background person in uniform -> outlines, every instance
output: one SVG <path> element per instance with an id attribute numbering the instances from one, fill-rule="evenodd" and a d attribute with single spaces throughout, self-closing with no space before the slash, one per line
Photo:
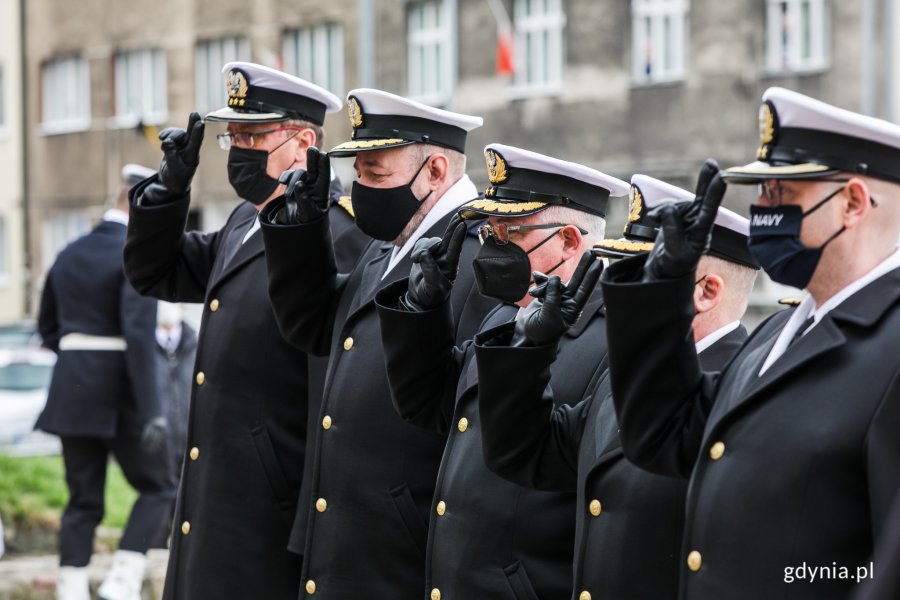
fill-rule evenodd
<path id="1" fill-rule="evenodd" d="M 353 140 L 337 147 L 332 153 L 354 155 L 359 178 L 350 193 L 358 228 L 375 238 L 350 274 L 339 276 L 334 260 L 326 208 L 329 158 L 311 149 L 308 172 L 291 174 L 285 201 L 274 202 L 262 213 L 271 300 L 280 327 L 289 342 L 313 354 L 330 354 L 325 392 L 317 421 L 308 513 L 299 515 L 292 540 L 304 553 L 303 596 L 328 599 L 416 597 L 423 589 L 426 522 L 445 437 L 406 424 L 392 409 L 374 297 L 378 289 L 409 274 L 411 248 L 417 239 L 442 234 L 458 207 L 478 194 L 465 172 L 465 140 L 468 131 L 480 125 L 482 119 L 435 109 L 379 90 L 352 90 L 349 99 Z M 469 264 L 479 244 L 468 235 L 462 242 L 460 274 L 450 299 L 455 324 L 454 340 L 469 338 L 494 302 L 478 295 Z"/>
<path id="2" fill-rule="evenodd" d="M 183 318 L 183 308 L 181 304 L 159 301 L 157 309 L 156 342 L 155 353 L 157 369 L 156 373 L 159 396 L 169 423 L 169 445 L 174 476 L 179 480 L 187 446 L 187 435 L 192 379 L 197 347 L 197 333 Z"/>
<path id="3" fill-rule="evenodd" d="M 156 302 L 140 296 L 126 280 L 122 268 L 122 250 L 126 236 L 128 188 L 153 171 L 138 165 L 126 165 L 122 170 L 123 186 L 115 206 L 91 232 L 68 245 L 59 255 L 48 274 L 42 294 L 38 317 L 38 330 L 45 346 L 58 354 L 45 407 L 35 428 L 60 436 L 69 497 L 59 530 L 60 566 L 56 597 L 62 600 L 87 600 L 90 596 L 87 566 L 93 551 L 94 533 L 104 514 L 104 494 L 108 457 L 112 454 L 139 495 L 133 507 L 108 574 L 98 592 L 104 600 L 139 600 L 147 549 L 164 540 L 166 520 L 175 494 L 175 483 L 169 463 L 165 415 L 156 392 L 153 354 Z"/>
<path id="4" fill-rule="evenodd" d="M 785 597 L 821 600 L 846 599 L 855 580 L 840 576 L 870 562 L 875 534 L 883 529 L 900 477 L 900 395 L 896 341 L 900 332 L 900 184 L 900 126 L 833 107 L 779 87 L 765 92 L 760 117 L 759 161 L 719 173 L 711 160 L 701 172 L 697 200 L 686 207 L 662 207 L 659 239 L 647 257 L 623 260 L 607 269 L 602 278 L 609 319 L 610 378 L 626 456 L 651 471 L 689 478 L 679 597 L 694 600 L 717 598 L 751 599 Z M 780 312 L 759 326 L 721 373 L 703 373 L 690 340 L 693 289 L 702 273 L 696 268 L 724 190 L 723 181 L 762 183 L 757 203 L 751 206 L 749 248 L 774 281 L 806 289 L 808 293 L 796 308 Z M 816 581 L 788 581 L 787 570 L 804 565 L 821 569 Z"/>
<path id="5" fill-rule="evenodd" d="M 338 98 L 318 86 L 272 69 L 248 63 L 228 63 L 224 69 L 229 107 L 207 114 L 207 120 L 228 122 L 228 131 L 218 136 L 223 147 L 229 148 L 228 178 L 241 200 L 221 230 L 210 233 L 184 232 L 190 200 L 190 183 L 198 162 L 204 126 L 194 112 L 187 130 L 172 129 L 161 132 L 163 158 L 159 173 L 132 190 L 131 223 L 125 251 L 126 274 L 140 292 L 166 300 L 204 303 L 196 360 L 187 437 L 187 453 L 180 483 L 164 598 L 295 599 L 300 579 L 300 558 L 286 549 L 303 474 L 308 403 L 306 355 L 281 339 L 268 298 L 264 248 L 258 229 L 258 211 L 284 190 L 277 179 L 287 168 L 306 168 L 307 148 L 321 140 L 324 115 L 341 107 Z"/>
<path id="6" fill-rule="evenodd" d="M 544 337 L 541 321 L 572 323 L 573 312 L 565 305 L 577 292 L 572 283 L 555 299 L 548 288 L 530 308 L 531 313 L 517 323 L 528 343 L 517 346 L 493 336 L 481 341 L 475 351 L 481 378 L 479 403 L 487 465 L 500 475 L 529 488 L 577 493 L 573 600 L 596 598 L 661 600 L 678 596 L 679 555 L 684 521 L 684 500 L 687 484 L 683 480 L 651 474 L 632 465 L 623 455 L 609 384 L 605 352 L 599 357 L 588 353 L 578 358 L 597 369 L 587 397 L 574 406 L 553 406 L 569 375 L 558 367 L 567 339 L 564 326 L 554 336 Z M 738 321 L 745 311 L 758 268 L 747 247 L 748 220 L 720 207 L 709 251 L 702 258 L 694 298 L 693 337 L 701 364 L 707 369 L 721 370 L 748 336 Z M 658 224 L 647 211 L 663 203 L 692 200 L 693 194 L 644 175 L 634 175 L 631 182 L 631 203 L 624 238 L 601 241 L 594 249 L 602 256 L 621 258 L 647 252 L 652 247 Z"/>
<path id="7" fill-rule="evenodd" d="M 459 243 L 466 226 L 461 223 L 451 239 L 422 239 L 414 246 L 411 276 L 384 289 L 376 296 L 392 396 L 398 413 L 409 422 L 448 437 L 430 511 L 426 566 L 426 598 L 504 598 L 512 592 L 515 598 L 564 598 L 571 588 L 575 495 L 571 489 L 563 493 L 528 490 L 497 477 L 484 463 L 478 404 L 480 370 L 475 368 L 472 340 L 454 348 L 452 314 L 448 302 L 457 266 Z M 556 364 L 556 402 L 574 404 L 584 397 L 596 364 L 605 356 L 603 312 L 601 295 L 591 296 L 603 266 L 587 250 L 603 237 L 608 198 L 627 194 L 628 184 L 595 170 L 514 147 L 491 143 L 484 150 L 491 184 L 482 198 L 464 205 L 459 213 L 469 219 L 489 219 L 478 231 L 483 244 L 473 263 L 480 292 L 503 302 L 482 324 L 479 337 L 497 335 L 502 339 L 517 338 L 511 327 L 504 327 L 532 298 L 527 294 L 535 270 L 551 277 L 552 286 L 566 280 L 583 295 L 574 301 L 583 312 L 577 325 L 560 345 Z"/>

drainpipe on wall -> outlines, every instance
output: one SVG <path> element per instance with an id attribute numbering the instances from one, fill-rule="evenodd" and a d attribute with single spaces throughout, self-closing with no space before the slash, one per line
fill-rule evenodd
<path id="1" fill-rule="evenodd" d="M 861 15 L 861 35 L 860 39 L 864 41 L 861 45 L 861 65 L 860 74 L 861 96 L 860 113 L 873 116 L 875 107 L 875 77 L 873 44 L 875 31 L 875 0 L 863 0 Z"/>
<path id="2" fill-rule="evenodd" d="M 22 150 L 22 212 L 24 253 L 23 310 L 26 315 L 32 315 L 32 303 L 34 276 L 33 271 L 31 247 L 30 187 L 29 180 L 29 114 L 28 73 L 26 33 L 26 0 L 19 0 L 20 62 L 21 84 L 22 138 L 21 142 Z"/>
<path id="3" fill-rule="evenodd" d="M 375 27 L 376 13 L 375 6 L 376 0 L 359 0 L 359 33 L 358 38 L 359 42 L 358 51 L 358 87 L 375 87 Z"/>

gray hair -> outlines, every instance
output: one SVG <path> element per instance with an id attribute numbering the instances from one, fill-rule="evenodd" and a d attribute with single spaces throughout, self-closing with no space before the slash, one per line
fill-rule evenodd
<path id="1" fill-rule="evenodd" d="M 606 222 L 605 218 L 579 210 L 574 209 L 564 206 L 552 206 L 536 214 L 541 223 L 561 223 L 574 225 L 588 232 L 584 237 L 584 244 L 587 248 L 605 237 L 605 230 Z"/>
<path id="2" fill-rule="evenodd" d="M 705 268 L 710 272 L 719 275 L 725 282 L 725 296 L 724 300 L 728 308 L 728 312 L 735 320 L 739 320 L 746 310 L 752 290 L 758 274 L 757 270 L 714 256 L 704 255 L 703 259 L 706 263 Z M 701 272 L 698 265 L 697 278 L 701 277 L 706 274 Z"/>

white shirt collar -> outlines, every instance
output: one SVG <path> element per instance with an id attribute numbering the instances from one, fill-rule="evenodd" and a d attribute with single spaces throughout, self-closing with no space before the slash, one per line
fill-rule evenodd
<path id="1" fill-rule="evenodd" d="M 125 212 L 116 208 L 111 208 L 106 210 L 102 218 L 103 221 L 108 221 L 122 224 L 127 226 L 128 222 L 128 214 Z"/>
<path id="2" fill-rule="evenodd" d="M 467 175 L 464 175 L 450 188 L 444 194 L 425 216 L 423 220 L 410 237 L 400 248 L 394 247 L 390 261 L 382 279 L 386 277 L 390 272 L 411 250 L 416 241 L 421 237 L 436 223 L 449 214 L 453 212 L 465 203 L 477 197 L 479 192 Z"/>
<path id="3" fill-rule="evenodd" d="M 259 219 L 259 215 L 257 214 L 249 230 L 247 231 L 242 240 L 242 245 L 247 242 L 250 237 L 257 231 L 261 228 Z"/>
<path id="4" fill-rule="evenodd" d="M 707 349 L 716 342 L 738 328 L 740 325 L 740 321 L 733 321 L 707 335 L 695 344 L 697 355 Z"/>
<path id="5" fill-rule="evenodd" d="M 803 334 L 804 336 L 823 319 L 828 313 L 854 294 L 880 277 L 895 269 L 900 268 L 900 249 L 896 249 L 893 253 L 866 274 L 848 285 L 826 301 L 820 307 L 816 307 L 813 298 L 807 293 L 799 304 L 782 330 L 759 373 L 761 375 L 784 353 L 798 330 L 811 315 L 814 321 Z"/>

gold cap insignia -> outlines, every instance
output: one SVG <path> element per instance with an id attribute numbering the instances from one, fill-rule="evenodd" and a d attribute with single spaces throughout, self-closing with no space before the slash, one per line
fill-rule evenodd
<path id="1" fill-rule="evenodd" d="M 244 106 L 249 87 L 246 77 L 242 71 L 236 70 L 230 71 L 226 80 L 226 89 L 229 97 L 227 105 L 232 107 L 237 106 L 239 107 Z"/>
<path id="2" fill-rule="evenodd" d="M 629 209 L 628 222 L 631 223 L 640 220 L 643 208 L 643 204 L 642 195 L 638 187 L 632 185 L 630 189 L 629 200 Z"/>
<path id="3" fill-rule="evenodd" d="M 767 159 L 769 151 L 769 145 L 774 141 L 776 130 L 776 120 L 774 108 L 768 100 L 760 106 L 758 119 L 759 123 L 760 147 L 757 153 L 757 159 Z"/>
<path id="4" fill-rule="evenodd" d="M 348 110 L 351 126 L 351 127 L 355 129 L 359 127 L 363 124 L 363 117 L 361 108 L 356 98 L 351 96 L 348 103 Z"/>
<path id="5" fill-rule="evenodd" d="M 492 150 L 487 150 L 485 153 L 486 164 L 490 183 L 495 184 L 499 184 L 504 182 L 508 179 L 507 164 L 501 155 Z"/>

